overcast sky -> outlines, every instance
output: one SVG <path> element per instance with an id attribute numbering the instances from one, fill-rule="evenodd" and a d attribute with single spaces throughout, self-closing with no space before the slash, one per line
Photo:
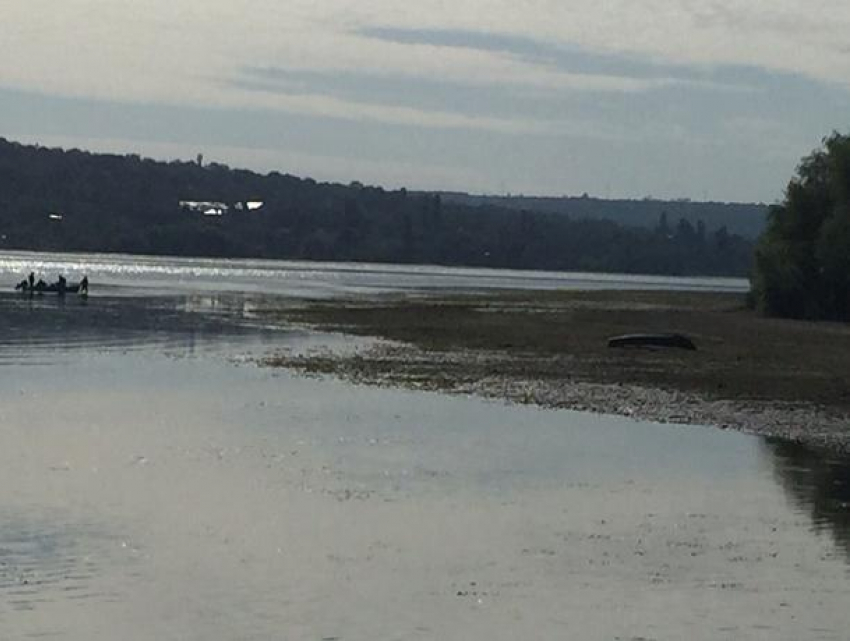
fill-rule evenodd
<path id="1" fill-rule="evenodd" d="M 799 159 L 833 129 L 850 132 L 850 3 L 833 0 L 526 0 L 522 1 L 425 0 L 409 3 L 367 0 L 0 0 L 0 137 L 52 145 L 143 154 L 162 159 L 204 157 L 224 163 L 337 181 L 492 193 L 589 194 L 605 197 L 663 197 L 772 202 L 779 198 Z"/>

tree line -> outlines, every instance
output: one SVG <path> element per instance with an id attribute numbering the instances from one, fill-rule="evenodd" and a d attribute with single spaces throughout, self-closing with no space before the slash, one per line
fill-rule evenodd
<path id="1" fill-rule="evenodd" d="M 563 214 L 575 219 L 604 219 L 628 226 L 652 228 L 656 225 L 660 212 L 666 212 L 671 220 L 683 219 L 695 226 L 701 221 L 706 228 L 712 232 L 724 227 L 730 232 L 755 240 L 765 229 L 768 208 L 765 204 L 725 202 L 698 202 L 683 198 L 672 200 L 659 200 L 648 196 L 641 199 L 604 199 L 588 195 L 551 197 L 513 195 L 501 196 L 485 196 L 454 192 L 440 192 L 445 202 L 473 205 L 488 205 L 518 210 L 527 210 Z"/>
<path id="2" fill-rule="evenodd" d="M 0 139 L 0 248 L 60 251 L 88 251 L 223 257 L 244 257 L 462 265 L 524 269 L 569 270 L 662 274 L 743 276 L 749 272 L 754 244 L 724 227 L 709 229 L 704 222 L 671 218 L 659 201 L 655 226 L 628 226 L 609 221 L 485 203 L 469 204 L 448 201 L 436 193 L 411 193 L 362 185 L 326 183 L 275 172 L 263 174 L 216 164 L 183 161 L 161 162 L 132 155 L 110 155 L 23 145 Z M 222 215 L 207 215 L 202 205 L 187 207 L 186 203 L 223 203 L 227 209 Z"/>
<path id="3" fill-rule="evenodd" d="M 796 318 L 850 320 L 850 136 L 834 133 L 823 140 L 823 146 L 804 158 L 786 189 L 784 200 L 770 209 L 767 229 L 760 239 L 756 251 L 751 294 L 754 305 L 765 314 Z"/>

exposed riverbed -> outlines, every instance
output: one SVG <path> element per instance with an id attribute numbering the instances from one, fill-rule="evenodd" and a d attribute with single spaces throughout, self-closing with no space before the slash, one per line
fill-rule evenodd
<path id="1" fill-rule="evenodd" d="M 438 390 L 556 408 L 621 415 L 643 420 L 716 426 L 850 452 L 850 327 L 841 324 L 800 322 L 760 318 L 745 308 L 742 294 L 695 292 L 588 291 L 510 292 L 392 297 L 308 302 L 263 312 L 269 318 L 386 341 L 358 353 L 337 354 L 330 349 L 309 354 L 282 352 L 263 361 L 268 365 L 289 367 L 307 373 L 332 374 L 354 382 Z M 697 351 L 670 349 L 611 349 L 607 337 L 625 333 L 672 331 L 687 334 L 697 343 Z"/>

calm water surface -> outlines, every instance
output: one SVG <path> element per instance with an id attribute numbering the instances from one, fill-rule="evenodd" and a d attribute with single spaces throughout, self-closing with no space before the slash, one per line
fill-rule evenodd
<path id="1" fill-rule="evenodd" d="M 255 311 L 292 287 L 272 285 L 295 268 L 238 266 L 237 275 L 212 262 L 199 277 L 197 261 L 144 261 L 139 277 L 127 275 L 131 261 L 86 256 L 85 271 L 110 284 L 87 299 L 0 297 L 0 638 L 134 639 L 847 639 L 850 617 L 850 463 L 798 446 L 706 428 L 656 425 L 617 418 L 510 406 L 468 398 L 351 386 L 257 367 L 251 358 L 279 349 L 308 349 L 326 344 L 355 349 L 351 340 L 267 327 Z M 379 272 L 361 276 L 334 267 L 333 277 L 314 268 L 298 291 L 331 295 L 396 287 L 414 290 L 428 275 Z M 477 275 L 448 273 L 445 286 L 473 288 Z M 71 274 L 68 257 L 41 257 Z M 505 280 L 500 273 L 486 273 L 484 288 Z M 0 257 L 10 277 L 21 265 Z M 272 269 L 274 276 L 243 271 Z M 102 274 L 91 266 L 103 259 Z"/>
<path id="2" fill-rule="evenodd" d="M 52 282 L 60 272 L 74 281 L 86 273 L 98 289 L 125 294 L 156 290 L 169 294 L 177 292 L 224 291 L 274 293 L 306 297 L 321 297 L 389 292 L 442 291 L 476 291 L 484 289 L 660 289 L 746 292 L 749 284 L 745 279 L 710 278 L 681 278 L 657 276 L 502 270 L 429 266 L 258 260 L 234 260 L 150 257 L 96 254 L 53 254 L 26 252 L 0 252 L 0 287 L 12 286 L 33 270 Z"/>

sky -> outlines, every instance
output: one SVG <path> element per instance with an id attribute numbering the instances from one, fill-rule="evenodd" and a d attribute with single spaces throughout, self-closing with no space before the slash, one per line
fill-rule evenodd
<path id="1" fill-rule="evenodd" d="M 172 159 L 193 159 L 201 152 L 207 161 L 334 181 L 499 194 L 555 195 L 769 202 L 778 201 L 798 162 L 834 130 L 850 133 L 850 3 L 833 0 L 505 0 L 422 0 L 412 3 L 367 0 L 0 0 L 0 136 L 18 141 Z"/>

